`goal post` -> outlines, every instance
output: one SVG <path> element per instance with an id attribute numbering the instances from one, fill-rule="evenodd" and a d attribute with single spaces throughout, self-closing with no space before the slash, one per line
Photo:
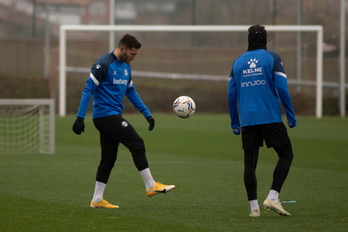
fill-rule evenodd
<path id="1" fill-rule="evenodd" d="M 0 154 L 12 154 L 35 153 L 37 152 L 45 154 L 55 154 L 55 104 L 54 99 L 0 99 Z"/>
<path id="2" fill-rule="evenodd" d="M 123 31 L 132 32 L 246 32 L 250 25 L 229 26 L 227 25 L 60 25 L 59 50 L 59 115 L 63 117 L 66 115 L 66 74 L 67 70 L 66 57 L 66 33 L 69 31 L 77 31 L 94 32 L 98 31 L 109 32 Z M 315 113 L 317 118 L 322 118 L 323 92 L 323 26 L 319 25 L 264 25 L 268 31 L 301 32 L 316 32 L 316 89 L 316 100 Z"/>

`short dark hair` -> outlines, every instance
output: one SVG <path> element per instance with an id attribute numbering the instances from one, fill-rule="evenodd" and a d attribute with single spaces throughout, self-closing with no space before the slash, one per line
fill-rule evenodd
<path id="1" fill-rule="evenodd" d="M 133 36 L 129 34 L 125 34 L 120 40 L 118 46 L 119 47 L 123 46 L 129 49 L 136 48 L 136 49 L 140 49 L 141 47 L 141 43 Z"/>

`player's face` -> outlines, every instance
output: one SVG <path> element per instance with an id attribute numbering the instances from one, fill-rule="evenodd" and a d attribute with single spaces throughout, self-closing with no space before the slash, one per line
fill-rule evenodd
<path id="1" fill-rule="evenodd" d="M 140 49 L 136 49 L 136 48 L 129 49 L 122 47 L 123 49 L 120 51 L 122 52 L 120 58 L 120 60 L 124 62 L 129 64 L 131 61 L 135 59 L 137 54 L 138 54 Z"/>

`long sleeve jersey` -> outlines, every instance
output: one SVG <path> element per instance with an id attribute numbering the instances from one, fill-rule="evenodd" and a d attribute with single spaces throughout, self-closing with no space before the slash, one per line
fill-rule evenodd
<path id="1" fill-rule="evenodd" d="M 282 113 L 280 103 L 281 102 L 286 112 L 287 122 L 296 122 L 292 101 L 288 90 L 287 77 L 284 70 L 281 58 L 276 53 L 261 49 L 246 52 L 236 59 L 232 66 L 228 88 L 228 103 L 230 112 L 231 126 L 233 128 L 256 125 L 282 122 Z"/>
<path id="2" fill-rule="evenodd" d="M 149 110 L 145 105 L 136 91 L 131 76 L 131 66 L 125 62 L 119 61 L 112 51 L 111 53 L 104 55 L 95 62 L 92 67 L 84 89 L 82 95 L 77 115 L 79 117 L 84 118 L 87 112 L 91 96 L 93 95 L 94 99 L 92 108 L 92 117 L 95 118 L 103 117 L 113 115 L 121 115 L 124 108 L 122 102 L 125 95 L 129 99 L 136 109 L 140 111 L 145 117 L 152 116 Z"/>

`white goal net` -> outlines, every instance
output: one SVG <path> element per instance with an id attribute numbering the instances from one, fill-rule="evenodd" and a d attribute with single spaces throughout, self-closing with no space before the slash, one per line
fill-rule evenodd
<path id="1" fill-rule="evenodd" d="M 54 99 L 0 99 L 0 154 L 12 154 L 35 153 L 54 154 L 55 150 L 55 124 Z"/>

